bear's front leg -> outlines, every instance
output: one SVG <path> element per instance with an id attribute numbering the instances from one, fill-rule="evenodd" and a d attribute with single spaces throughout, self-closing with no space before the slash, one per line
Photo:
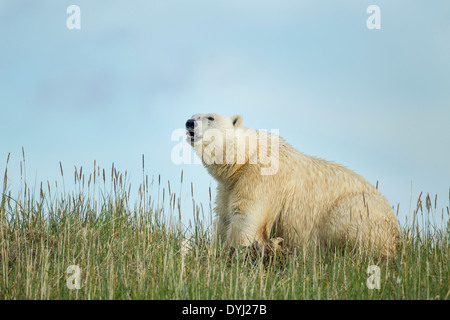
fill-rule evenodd
<path id="1" fill-rule="evenodd" d="M 271 224 L 265 212 L 254 210 L 255 211 L 240 213 L 242 212 L 234 212 L 231 217 L 227 232 L 227 241 L 229 246 L 237 247 L 238 246 L 248 246 L 255 242 L 255 241 L 262 245 L 266 244 L 269 240 Z"/>

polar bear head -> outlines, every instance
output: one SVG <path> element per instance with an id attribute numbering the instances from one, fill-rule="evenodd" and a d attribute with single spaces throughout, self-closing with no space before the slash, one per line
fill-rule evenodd
<path id="1" fill-rule="evenodd" d="M 219 179 L 220 174 L 225 175 L 238 171 L 241 166 L 247 164 L 260 166 L 262 174 L 275 174 L 278 170 L 278 157 L 279 139 L 278 135 L 268 134 L 267 131 L 259 131 L 242 126 L 243 118 L 240 114 L 230 117 L 215 113 L 206 113 L 204 114 L 196 114 L 186 121 L 186 129 L 187 141 L 194 149 L 197 154 L 213 176 Z"/>
<path id="2" fill-rule="evenodd" d="M 225 134 L 227 130 L 228 131 L 233 131 L 241 126 L 243 119 L 243 117 L 239 114 L 232 117 L 231 118 L 224 115 L 219 114 L 215 113 L 209 113 L 205 114 L 194 114 L 191 118 L 187 120 L 186 124 L 187 136 L 187 141 L 193 146 L 199 142 L 203 144 L 208 144 L 210 143 L 209 139 L 203 138 L 207 136 L 212 136 L 212 133 L 220 134 L 219 133 Z"/>
<path id="3" fill-rule="evenodd" d="M 256 147 L 256 143 L 251 143 L 240 138 L 255 130 L 248 129 L 242 126 L 243 117 L 239 114 L 231 117 L 215 113 L 206 113 L 202 114 L 196 114 L 186 121 L 186 129 L 187 141 L 194 149 L 199 157 L 203 160 L 204 164 L 235 164 L 240 161 L 244 163 L 248 158 Z M 240 150 L 246 146 L 246 151 Z"/>

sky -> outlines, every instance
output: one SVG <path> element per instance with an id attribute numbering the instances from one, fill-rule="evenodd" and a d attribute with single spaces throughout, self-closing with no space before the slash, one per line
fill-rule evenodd
<path id="1" fill-rule="evenodd" d="M 0 172 L 4 172 L 9 152 L 8 185 L 13 194 L 19 190 L 23 146 L 26 158 L 26 178 L 30 186 L 61 179 L 59 161 L 67 173 L 66 188 L 70 190 L 74 165 L 92 173 L 94 160 L 108 171 L 113 163 L 120 172 L 128 172 L 134 195 L 142 179 L 142 154 L 145 158 L 145 173 L 166 187 L 169 180 L 173 190 L 181 190 L 183 220 L 192 219 L 191 182 L 196 204 L 209 209 L 209 186 L 214 191 L 216 184 L 201 164 L 175 164 L 171 152 L 182 140 L 173 141 L 172 134 L 183 126 L 192 114 L 212 112 L 228 115 L 243 114 L 245 126 L 257 129 L 278 129 L 281 136 L 300 151 L 345 165 L 378 186 L 380 190 L 395 207 L 400 204 L 399 219 L 402 223 L 415 207 L 419 193 L 437 195 L 438 213 L 449 205 L 450 169 L 450 1 L 349 1 L 239 0 L 215 1 L 199 0 L 61 1 L 3 0 L 0 5 Z M 380 29 L 369 29 L 365 23 L 372 14 L 365 12 L 371 4 L 380 7 Z M 80 29 L 69 29 L 67 7 L 77 5 L 80 9 Z M 184 181 L 180 186 L 181 171 Z"/>

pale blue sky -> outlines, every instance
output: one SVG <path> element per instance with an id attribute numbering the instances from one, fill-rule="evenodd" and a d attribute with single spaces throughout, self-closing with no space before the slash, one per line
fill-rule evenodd
<path id="1" fill-rule="evenodd" d="M 66 188 L 71 186 L 73 166 L 91 170 L 95 158 L 100 166 L 110 168 L 113 161 L 118 170 L 130 172 L 135 194 L 141 179 L 141 155 L 145 153 L 147 174 L 157 177 L 160 173 L 165 186 L 170 179 L 173 190 L 179 190 L 180 172 L 184 171 L 183 197 L 186 207 L 183 213 L 186 219 L 191 217 L 190 182 L 194 183 L 195 199 L 208 207 L 208 187 L 215 184 L 201 165 L 174 165 L 171 160 L 171 150 L 177 144 L 170 139 L 173 131 L 181 127 L 193 113 L 214 112 L 230 115 L 241 113 L 244 117 L 244 125 L 258 129 L 279 129 L 280 135 L 301 151 L 346 165 L 374 183 L 379 180 L 379 188 L 393 205 L 400 203 L 400 220 L 409 212 L 412 182 L 414 206 L 420 191 L 437 194 L 439 208 L 449 206 L 450 163 L 450 1 L 258 1 L 248 0 L 206 1 L 30 1 L 3 0 L 0 5 L 0 137 L 0 168 L 3 173 L 7 154 L 11 152 L 9 171 L 11 191 L 18 189 L 21 148 L 25 147 L 28 183 L 59 179 L 59 160 L 68 174 Z M 366 9 L 371 3 L 381 7 L 381 30 L 368 30 Z M 81 9 L 81 30 L 68 30 L 66 7 L 76 3 Z"/>

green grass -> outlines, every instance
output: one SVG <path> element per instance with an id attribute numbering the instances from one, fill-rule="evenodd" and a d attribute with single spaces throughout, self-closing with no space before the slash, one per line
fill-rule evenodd
<path id="1" fill-rule="evenodd" d="M 195 208 L 194 221 L 188 228 L 180 226 L 180 198 L 168 187 L 162 189 L 158 179 L 158 197 L 166 198 L 166 207 L 159 207 L 149 191 L 153 183 L 145 177 L 139 189 L 137 204 L 130 204 L 130 188 L 126 176 L 113 169 L 109 175 L 94 164 L 94 171 L 88 176 L 80 170 L 74 172 L 75 190 L 60 193 L 61 185 L 46 183 L 34 190 L 29 189 L 24 178 L 17 196 L 13 197 L 8 189 L 6 170 L 0 206 L 0 299 L 449 299 L 449 241 L 448 208 L 439 214 L 428 196 L 423 207 L 420 197 L 407 225 L 402 226 L 404 245 L 394 259 L 376 261 L 347 252 L 330 252 L 325 254 L 293 252 L 281 262 L 274 260 L 268 264 L 250 262 L 237 253 L 230 258 L 227 248 L 213 246 L 210 235 L 211 217 L 202 218 L 201 209 Z M 380 289 L 368 289 L 368 267 L 375 264 L 380 268 Z M 67 283 L 72 275 L 66 271 L 71 264 L 80 267 L 80 289 L 69 289 Z M 438 213 L 444 221 L 439 225 L 432 223 Z"/>

